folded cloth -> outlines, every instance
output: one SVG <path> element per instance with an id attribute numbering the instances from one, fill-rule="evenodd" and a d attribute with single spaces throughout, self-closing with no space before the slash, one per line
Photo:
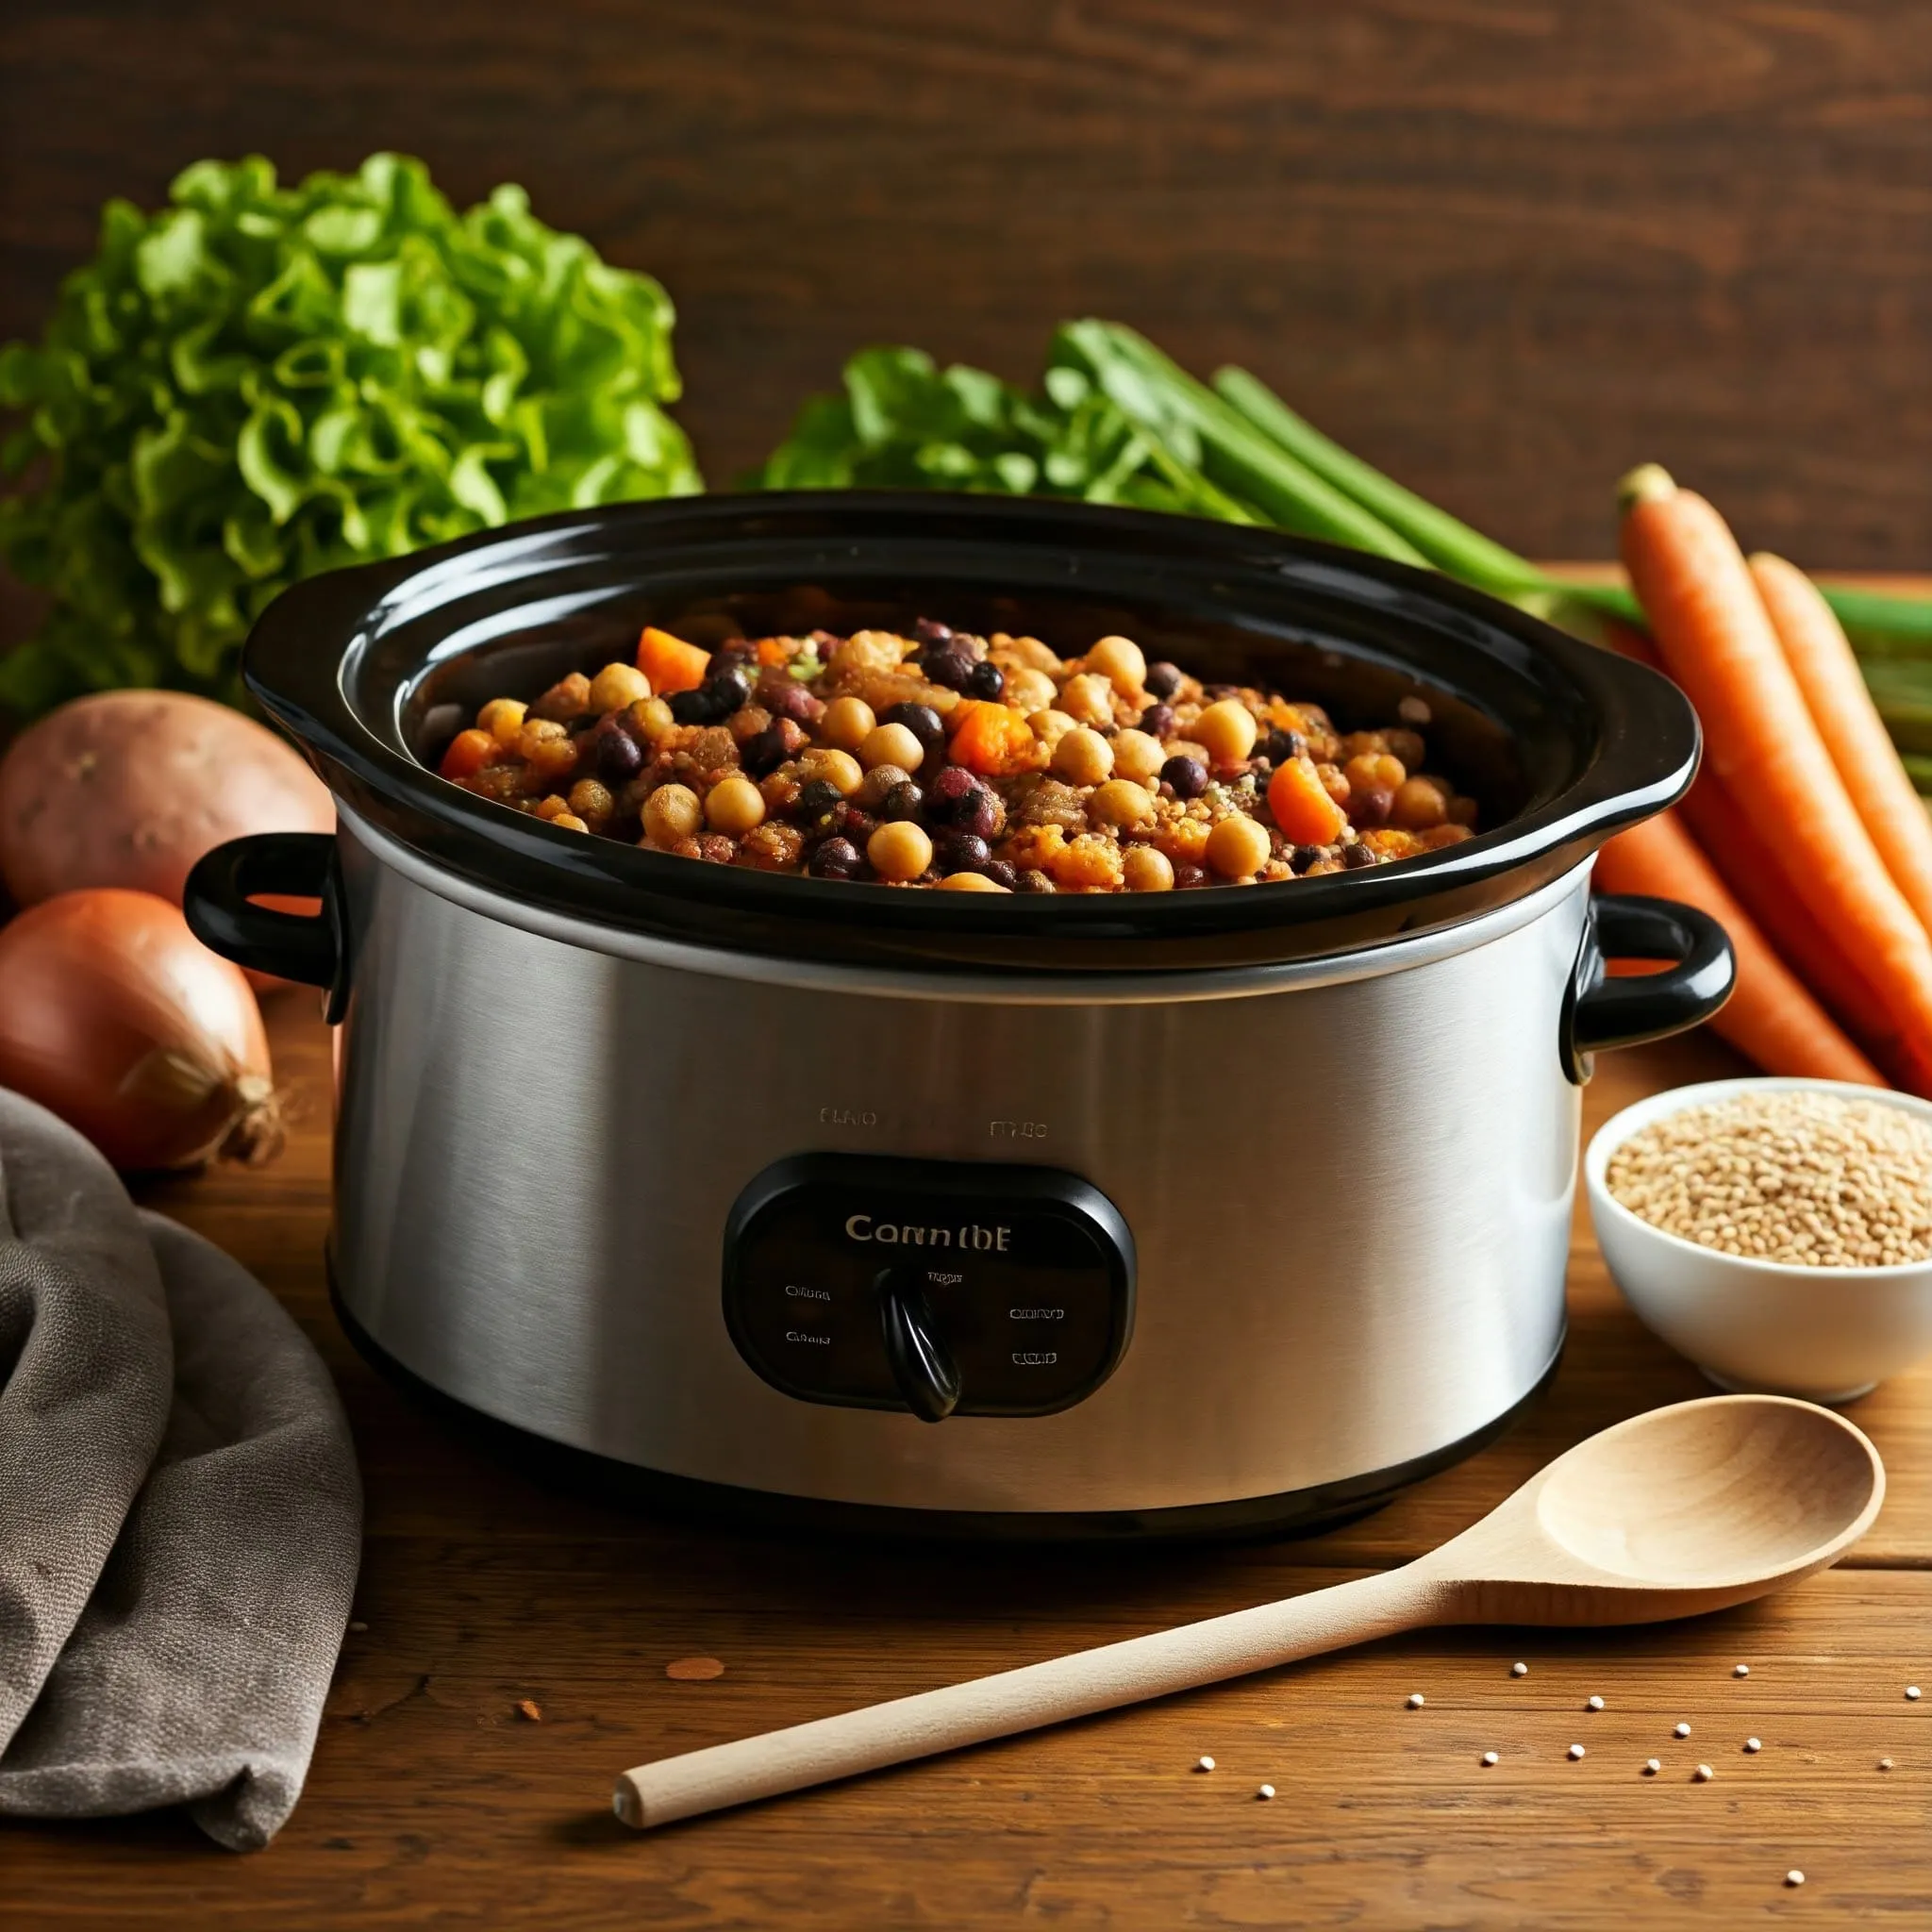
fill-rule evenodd
<path id="1" fill-rule="evenodd" d="M 135 1212 L 94 1150 L 42 1110 L 0 1092 L 0 1369 L 12 1365 L 0 1398 L 0 1814 L 73 1817 L 112 1815 L 182 1803 L 211 1838 L 237 1850 L 265 1844 L 298 1799 L 351 1604 L 359 1556 L 361 1499 L 352 1440 L 325 1368 L 290 1317 L 244 1270 L 207 1241 L 156 1214 Z"/>

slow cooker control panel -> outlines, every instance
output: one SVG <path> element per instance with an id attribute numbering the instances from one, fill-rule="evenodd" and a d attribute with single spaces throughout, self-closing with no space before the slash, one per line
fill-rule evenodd
<path id="1" fill-rule="evenodd" d="M 951 1415 L 1037 1416 L 1069 1407 L 1095 1391 L 1120 1361 L 1131 1331 L 1135 1273 L 1133 1239 L 1123 1215 L 1098 1189 L 1074 1174 L 1045 1167 L 825 1154 L 791 1157 L 763 1171 L 739 1196 L 726 1224 L 724 1263 L 724 1319 L 740 1354 L 765 1381 L 800 1400 L 907 1411 L 936 1422 Z"/>

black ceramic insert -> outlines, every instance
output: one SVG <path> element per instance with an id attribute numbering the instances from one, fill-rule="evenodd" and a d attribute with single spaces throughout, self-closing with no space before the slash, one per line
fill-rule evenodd
<path id="1" fill-rule="evenodd" d="M 1438 575 L 1274 532 L 1077 504 L 915 493 L 800 492 L 672 500 L 541 519 L 405 558 L 314 578 L 283 593 L 255 626 L 244 665 L 250 690 L 299 741 L 349 808 L 446 872 L 539 906 L 631 932 L 784 957 L 877 964 L 1122 973 L 1258 963 L 1346 951 L 1456 922 L 1526 894 L 1568 870 L 1614 831 L 1670 804 L 1694 774 L 1698 729 L 1688 703 L 1660 676 Z M 629 656 L 646 621 L 712 643 L 736 633 L 909 624 L 920 614 L 972 627 L 1032 633 L 1069 652 L 1116 630 L 1216 681 L 1254 681 L 1330 705 L 1340 723 L 1391 720 L 1404 696 L 1424 701 L 1436 761 L 1482 802 L 1490 829 L 1455 848 L 1392 865 L 1287 884 L 1153 894 L 1005 896 L 908 891 L 709 865 L 554 827 L 441 781 L 432 766 L 444 742 L 488 695 L 537 690 L 563 672 Z"/>

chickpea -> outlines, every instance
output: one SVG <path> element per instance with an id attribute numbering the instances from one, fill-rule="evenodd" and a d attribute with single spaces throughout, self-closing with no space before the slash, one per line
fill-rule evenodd
<path id="1" fill-rule="evenodd" d="M 591 828 L 582 819 L 567 811 L 556 815 L 549 822 L 558 828 L 579 833 L 588 833 Z"/>
<path id="2" fill-rule="evenodd" d="M 664 850 L 695 836 L 704 823 L 703 808 L 695 792 L 681 784 L 665 784 L 653 791 L 645 801 L 642 816 L 645 840 L 652 845 Z"/>
<path id="3" fill-rule="evenodd" d="M 1391 815 L 1391 824 L 1406 830 L 1424 830 L 1444 822 L 1447 814 L 1447 801 L 1438 781 L 1426 775 L 1407 778 L 1396 789 Z"/>
<path id="4" fill-rule="evenodd" d="M 1123 881 L 1125 890 L 1132 891 L 1162 891 L 1172 890 L 1175 881 L 1173 865 L 1164 854 L 1152 845 L 1133 845 L 1124 852 L 1123 862 Z"/>
<path id="5" fill-rule="evenodd" d="M 485 705 L 477 715 L 477 726 L 489 734 L 498 744 L 507 748 L 515 748 L 526 718 L 527 706 L 520 701 L 499 697 Z"/>
<path id="6" fill-rule="evenodd" d="M 913 732 L 904 724 L 894 723 L 874 726 L 857 748 L 858 762 L 869 770 L 881 765 L 893 765 L 908 774 L 918 770 L 924 758 L 924 748 Z"/>
<path id="7" fill-rule="evenodd" d="M 987 641 L 996 656 L 1011 658 L 1021 665 L 1051 674 L 1061 669 L 1062 661 L 1057 654 L 1041 641 L 1029 636 L 1014 638 L 1003 633 L 994 633 Z"/>
<path id="8" fill-rule="evenodd" d="M 1128 779 L 1114 778 L 1100 785 L 1087 801 L 1087 809 L 1091 819 L 1099 824 L 1118 828 L 1136 826 L 1149 822 L 1155 814 L 1155 797 L 1143 785 Z"/>
<path id="9" fill-rule="evenodd" d="M 720 779 L 705 796 L 704 814 L 708 826 L 717 832 L 741 837 L 762 822 L 766 813 L 765 802 L 757 785 L 741 774 L 733 773 Z"/>
<path id="10" fill-rule="evenodd" d="M 1061 688 L 1058 708 L 1079 724 L 1109 724 L 1113 723 L 1112 688 L 1108 678 L 1096 675 L 1081 674 L 1068 679 Z"/>
<path id="11" fill-rule="evenodd" d="M 1192 737 L 1208 749 L 1214 765 L 1233 765 L 1250 758 L 1257 736 L 1257 724 L 1252 713 L 1235 699 L 1224 699 L 1206 708 L 1191 728 Z"/>
<path id="12" fill-rule="evenodd" d="M 1058 694 L 1053 679 L 1041 670 L 1023 667 L 1006 671 L 1002 695 L 1004 702 L 1017 708 L 1024 715 L 1053 708 Z"/>
<path id="13" fill-rule="evenodd" d="M 1085 726 L 1076 726 L 1060 737 L 1053 749 L 1052 769 L 1057 775 L 1075 785 L 1098 785 L 1108 777 L 1113 768 L 1113 751 L 1108 741 L 1097 732 Z"/>
<path id="14" fill-rule="evenodd" d="M 1405 782 L 1408 774 L 1400 761 L 1385 752 L 1367 752 L 1352 756 L 1342 767 L 1343 774 L 1353 790 L 1380 786 L 1387 788 L 1391 793 Z"/>
<path id="15" fill-rule="evenodd" d="M 823 778 L 829 782 L 846 798 L 857 791 L 863 779 L 863 772 L 857 758 L 841 749 L 814 748 L 803 753 L 800 762 L 805 779 Z"/>
<path id="16" fill-rule="evenodd" d="M 1136 696 L 1142 691 L 1147 667 L 1144 654 L 1137 643 L 1124 636 L 1111 635 L 1102 639 L 1086 654 L 1084 664 L 1086 671 L 1108 678 L 1115 691 L 1124 696 Z"/>
<path id="17" fill-rule="evenodd" d="M 631 717 L 647 741 L 654 744 L 675 725 L 675 719 L 664 698 L 653 696 L 631 707 Z"/>
<path id="18" fill-rule="evenodd" d="M 1479 808 L 1476 799 L 1462 795 L 1456 795 L 1450 802 L 1448 808 L 1448 820 L 1456 825 L 1468 829 L 1473 828 L 1479 814 Z"/>
<path id="19" fill-rule="evenodd" d="M 1057 746 L 1062 737 L 1075 728 L 1075 721 L 1065 713 L 1053 708 L 1028 715 L 1025 721 L 1035 739 L 1051 752 Z"/>
<path id="20" fill-rule="evenodd" d="M 1206 860 L 1210 870 L 1226 879 L 1246 879 L 1261 870 L 1271 856 L 1271 842 L 1267 831 L 1257 821 L 1242 815 L 1235 815 L 1220 821 L 1211 830 L 1206 846 Z"/>
<path id="21" fill-rule="evenodd" d="M 571 790 L 568 800 L 571 812 L 591 826 L 600 828 L 613 814 L 616 808 L 616 800 L 608 788 L 594 778 L 586 778 L 578 781 Z"/>
<path id="22" fill-rule="evenodd" d="M 615 710 L 649 699 L 653 694 L 649 681 L 643 673 L 631 664 L 612 662 L 604 667 L 590 683 L 589 708 L 600 714 Z"/>
<path id="23" fill-rule="evenodd" d="M 1129 728 L 1118 733 L 1112 741 L 1115 774 L 1149 786 L 1157 782 L 1159 770 L 1169 754 L 1156 736 L 1139 729 Z"/>
<path id="24" fill-rule="evenodd" d="M 818 735 L 831 747 L 847 752 L 857 751 L 877 724 L 872 707 L 861 698 L 848 695 L 833 699 L 817 724 Z"/>
<path id="25" fill-rule="evenodd" d="M 979 892 L 1008 892 L 1009 889 L 980 874 L 961 871 L 951 874 L 940 881 L 940 890 Z"/>
<path id="26" fill-rule="evenodd" d="M 932 859 L 932 843 L 926 832 L 911 820 L 891 821 L 878 827 L 867 841 L 867 858 L 882 879 L 904 881 L 917 878 L 925 872 Z"/>
<path id="27" fill-rule="evenodd" d="M 534 815 L 547 823 L 551 823 L 560 816 L 568 814 L 570 809 L 568 802 L 562 795 L 551 794 L 541 800 L 536 807 Z"/>

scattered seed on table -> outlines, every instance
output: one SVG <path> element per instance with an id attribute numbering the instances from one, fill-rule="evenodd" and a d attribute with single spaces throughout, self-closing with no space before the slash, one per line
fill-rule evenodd
<path id="1" fill-rule="evenodd" d="M 1888 1756 L 1878 1760 L 1877 1768 L 1882 1772 L 1889 1772 L 1893 1768 L 1894 1760 Z"/>
<path id="2" fill-rule="evenodd" d="M 1801 1870 L 1793 1869 L 1785 1874 L 1784 1883 L 1788 1887 L 1794 1888 L 1801 1887 L 1806 1881 L 1805 1874 Z"/>
<path id="3" fill-rule="evenodd" d="M 1580 1743 L 1573 1743 L 1568 1749 L 1568 1757 L 1573 1760 L 1581 1760 L 1586 1755 L 1585 1747 Z"/>
<path id="4" fill-rule="evenodd" d="M 1511 1675 L 1519 1678 L 1524 1676 L 1528 1674 L 1528 1667 L 1525 1661 L 1518 1661 L 1511 1664 Z"/>
<path id="5" fill-rule="evenodd" d="M 725 1667 L 721 1661 L 713 1657 L 698 1656 L 680 1658 L 665 1665 L 666 1677 L 677 1681 L 710 1681 L 724 1674 Z"/>
<path id="6" fill-rule="evenodd" d="M 1745 1753 L 1755 1755 L 1761 1750 L 1761 1740 L 1755 1737 L 1751 1737 L 1744 1740 L 1743 1749 Z"/>
<path id="7" fill-rule="evenodd" d="M 1257 1795 L 1257 1799 L 1262 1801 L 1273 1800 L 1275 1796 L 1275 1789 L 1271 1783 L 1264 1783 L 1258 1786 Z"/>
<path id="8" fill-rule="evenodd" d="M 370 1627 L 366 1621 L 357 1620 L 352 1620 L 348 1623 L 347 1629 L 354 1634 L 362 1634 L 367 1632 Z"/>
<path id="9" fill-rule="evenodd" d="M 1679 1739 L 1688 1738 L 1690 1734 L 1690 1727 L 1689 1724 L 1680 1722 L 1674 1728 L 1674 1736 Z"/>
<path id="10" fill-rule="evenodd" d="M 1201 1756 L 1193 1768 L 1198 1773 L 1212 1773 L 1216 1767 L 1216 1760 L 1210 1756 Z"/>
<path id="11" fill-rule="evenodd" d="M 1733 1676 L 1740 1678 L 1750 1675 L 1750 1668 L 1748 1664 L 1740 1662 L 1734 1666 Z"/>
<path id="12" fill-rule="evenodd" d="M 1587 1699 L 1586 1708 L 1591 1711 L 1602 1711 L 1605 1707 L 1605 1701 L 1601 1695 L 1592 1695 Z"/>
<path id="13" fill-rule="evenodd" d="M 1693 1774 L 1696 1782 L 1707 1782 L 1712 1780 L 1714 1774 L 1711 1767 L 1707 1764 L 1698 1764 Z"/>
<path id="14" fill-rule="evenodd" d="M 1921 1696 L 1921 1690 L 1917 1685 L 1907 1686 L 1905 1694 L 1908 1701 L 1917 1701 Z"/>
<path id="15" fill-rule="evenodd" d="M 1661 1761 L 1654 1757 L 1645 1760 L 1643 1770 L 1644 1775 L 1654 1775 L 1659 1773 L 1661 1769 Z"/>
<path id="16" fill-rule="evenodd" d="M 1499 1764 L 1499 1754 L 1493 1750 L 1483 1753 L 1480 1761 L 1483 1766 L 1491 1768 Z"/>
<path id="17" fill-rule="evenodd" d="M 542 1718 L 541 1707 L 535 1700 L 528 1697 L 519 1700 L 515 1708 L 524 1719 L 533 1723 L 541 1723 Z"/>
<path id="18" fill-rule="evenodd" d="M 1407 1707 L 1412 1709 L 1424 1707 L 1425 1700 L 1424 1694 L 1418 1691 L 1410 1693 L 1407 1701 Z"/>

